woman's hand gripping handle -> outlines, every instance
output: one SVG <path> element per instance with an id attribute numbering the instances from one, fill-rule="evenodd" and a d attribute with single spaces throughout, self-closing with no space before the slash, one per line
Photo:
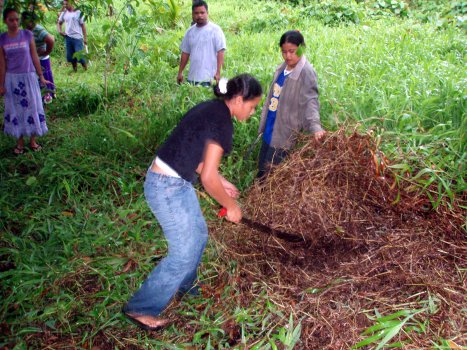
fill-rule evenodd
<path id="1" fill-rule="evenodd" d="M 220 209 L 218 213 L 218 218 L 222 218 L 224 217 L 228 220 L 235 223 L 240 223 L 240 222 L 242 218 L 242 213 L 239 207 L 237 207 L 233 210 L 226 211 L 228 210 L 224 207 Z"/>

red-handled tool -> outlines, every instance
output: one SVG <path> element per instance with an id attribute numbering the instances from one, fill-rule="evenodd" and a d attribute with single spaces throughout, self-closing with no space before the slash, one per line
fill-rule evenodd
<path id="1" fill-rule="evenodd" d="M 244 217 L 242 217 L 241 223 L 245 224 L 252 228 L 267 234 L 272 235 L 289 242 L 303 242 L 305 241 L 303 237 L 299 235 L 285 232 L 275 229 L 260 223 Z M 227 215 L 227 209 L 223 207 L 218 213 L 218 217 L 221 218 Z"/>
<path id="2" fill-rule="evenodd" d="M 218 214 L 218 218 L 221 218 L 227 215 L 227 209 L 224 207 L 223 207 L 219 210 Z"/>

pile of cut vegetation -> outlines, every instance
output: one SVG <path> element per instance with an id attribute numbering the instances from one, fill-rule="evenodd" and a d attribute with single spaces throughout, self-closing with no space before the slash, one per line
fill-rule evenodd
<path id="1" fill-rule="evenodd" d="M 296 324 L 301 321 L 301 336 L 297 348 L 312 349 L 347 349 L 373 335 L 373 344 L 401 342 L 401 347 L 408 349 L 432 348 L 435 340 L 467 345 L 462 335 L 465 330 L 465 269 L 466 245 L 462 211 L 439 208 L 434 212 L 425 197 L 410 190 L 410 184 L 396 179 L 388 168 L 388 160 L 377 148 L 371 135 L 347 134 L 342 130 L 328 136 L 324 142 L 317 144 L 310 138 L 301 140 L 303 145 L 283 163 L 275 168 L 267 179 L 255 183 L 244 200 L 244 215 L 255 221 L 279 230 L 302 236 L 306 242 L 292 243 L 273 235 L 251 229 L 247 225 L 220 224 L 210 230 L 214 238 L 224 250 L 219 255 L 227 261 L 237 261 L 241 278 L 235 281 L 246 304 L 256 297 L 258 285 L 267 285 L 268 295 L 287 314 L 292 310 Z"/>

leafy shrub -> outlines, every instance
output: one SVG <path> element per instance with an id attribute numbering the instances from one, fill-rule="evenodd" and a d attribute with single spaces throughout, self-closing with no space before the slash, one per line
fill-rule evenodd
<path id="1" fill-rule="evenodd" d="M 418 11 L 416 17 L 423 22 L 434 23 L 439 28 L 443 28 L 453 24 L 466 30 L 467 28 L 467 1 L 460 1 L 442 2 L 431 1 L 427 2 L 424 2 L 420 4 L 415 4 Z"/>
<path id="2" fill-rule="evenodd" d="M 176 0 L 165 0 L 161 1 L 153 0 L 149 1 L 152 6 L 154 21 L 158 23 L 164 27 L 183 27 L 183 20 L 181 16 L 181 7 Z"/>
<path id="3" fill-rule="evenodd" d="M 409 12 L 407 11 L 409 10 L 408 6 L 404 1 L 400 0 L 377 0 L 373 5 L 374 12 L 371 14 L 376 15 L 382 15 L 390 13 L 401 17 L 407 17 Z"/>
<path id="4" fill-rule="evenodd" d="M 329 26 L 334 26 L 343 23 L 353 23 L 358 24 L 365 16 L 363 7 L 353 1 L 342 2 L 328 1 L 324 1 L 324 2 L 312 4 L 304 7 L 301 11 L 303 16 L 313 17 Z"/>
<path id="5" fill-rule="evenodd" d="M 64 117 L 85 116 L 94 113 L 98 109 L 102 102 L 102 96 L 98 93 L 92 90 L 87 86 L 81 84 L 75 87 L 62 89 L 57 92 L 57 97 L 52 104 L 48 105 L 47 114 L 48 114 L 60 117 Z"/>
<path id="6" fill-rule="evenodd" d="M 148 53 L 148 57 L 150 65 L 165 65 L 174 68 L 178 67 L 180 58 L 180 52 L 179 45 L 182 41 L 182 37 L 180 36 L 179 32 L 172 34 L 168 33 L 163 37 L 156 37 L 154 41 L 150 51 Z"/>
<path id="7" fill-rule="evenodd" d="M 266 28 L 276 27 L 277 28 L 285 28 L 289 27 L 294 23 L 296 23 L 298 19 L 296 15 L 299 12 L 291 11 L 287 8 L 281 8 L 278 6 L 274 6 L 271 4 L 267 4 L 263 13 L 256 16 L 245 25 L 244 29 L 249 32 L 256 33 L 262 32 Z"/>

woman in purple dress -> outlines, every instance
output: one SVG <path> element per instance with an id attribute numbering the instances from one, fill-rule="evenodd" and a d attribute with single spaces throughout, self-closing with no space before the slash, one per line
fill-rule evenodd
<path id="1" fill-rule="evenodd" d="M 30 137 L 30 146 L 33 151 L 37 151 L 42 148 L 36 141 L 36 137 L 44 135 L 48 131 L 45 117 L 37 75 L 39 75 L 40 84 L 45 86 L 47 82 L 43 76 L 32 32 L 28 30 L 21 30 L 19 26 L 19 17 L 16 9 L 8 8 L 3 11 L 3 18 L 8 30 L 0 35 L 0 95 L 5 95 L 4 129 L 5 133 L 16 138 L 18 142 L 13 152 L 18 155 L 24 153 L 24 137 Z"/>

